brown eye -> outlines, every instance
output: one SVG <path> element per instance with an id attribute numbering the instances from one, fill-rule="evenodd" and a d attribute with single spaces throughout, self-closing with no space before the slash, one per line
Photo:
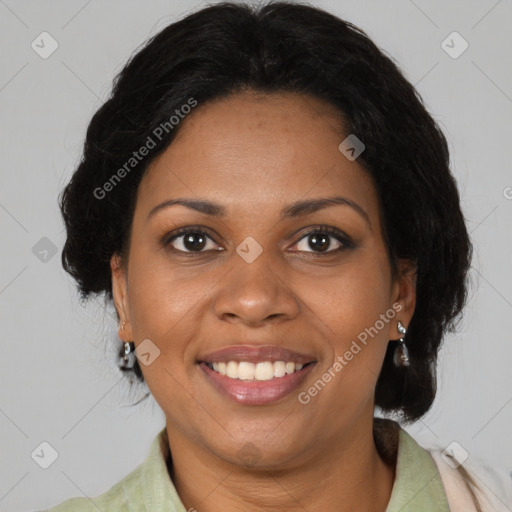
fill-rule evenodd
<path id="1" fill-rule="evenodd" d="M 175 234 L 166 242 L 165 246 L 171 246 L 174 251 L 181 252 L 205 252 L 205 250 L 210 250 L 215 249 L 215 243 L 210 236 L 207 235 L 204 231 L 187 229 L 179 232 Z M 214 244 L 209 246 L 207 245 L 210 240 Z"/>
<path id="2" fill-rule="evenodd" d="M 304 252 L 312 252 L 320 254 L 325 253 L 329 254 L 349 248 L 353 247 L 352 241 L 344 233 L 337 229 L 332 227 L 320 227 L 308 233 L 297 242 L 298 250 Z M 312 248 L 312 251 L 307 250 Z"/>

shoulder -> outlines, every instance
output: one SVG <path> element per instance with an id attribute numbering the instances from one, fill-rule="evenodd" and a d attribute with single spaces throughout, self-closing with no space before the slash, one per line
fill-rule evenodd
<path id="1" fill-rule="evenodd" d="M 474 510 L 474 497 L 478 502 L 483 512 L 509 512 L 512 508 L 512 479 L 502 470 L 490 467 L 486 462 L 479 458 L 469 457 L 463 463 L 452 455 L 439 449 L 428 449 L 438 468 L 451 506 L 455 512 L 459 511 Z"/>
<path id="2" fill-rule="evenodd" d="M 131 512 L 135 511 L 162 512 L 185 512 L 185 508 L 180 500 L 169 474 L 167 467 L 167 461 L 170 457 L 167 434 L 165 427 L 154 439 L 148 456 L 144 462 L 106 492 L 94 498 L 71 498 L 45 512 L 99 512 Z"/>
<path id="3" fill-rule="evenodd" d="M 412 511 L 417 512 L 450 512 L 447 500 L 439 472 L 429 453 L 422 447 L 404 430 L 395 422 L 380 419 L 375 421 L 374 430 L 374 437 L 379 454 L 388 464 L 395 467 L 395 479 L 386 512 Z"/>
<path id="4" fill-rule="evenodd" d="M 431 503 L 437 499 L 437 510 L 448 510 L 452 512 L 512 512 L 512 480 L 506 471 L 491 467 L 483 460 L 474 456 L 467 456 L 466 452 L 459 454 L 457 449 L 448 450 L 437 447 L 423 448 L 403 429 L 397 423 L 393 424 L 388 420 L 377 425 L 377 432 L 381 430 L 377 445 L 381 454 L 390 454 L 397 453 L 396 462 L 396 478 L 391 501 L 392 506 L 388 510 L 402 510 L 405 495 L 409 504 L 410 489 L 418 489 L 418 493 L 412 492 L 413 496 L 425 495 L 425 489 L 431 494 L 422 501 L 430 503 L 425 510 L 434 510 Z M 414 503 L 414 511 L 420 510 L 419 504 Z M 382 429 L 386 429 L 386 436 L 382 435 Z"/>
<path id="5" fill-rule="evenodd" d="M 142 496 L 141 479 L 143 471 L 143 463 L 104 493 L 95 497 L 80 497 L 70 498 L 45 512 L 98 512 L 98 510 L 105 512 L 111 511 L 122 512 L 127 512 L 134 509 L 132 507 L 140 502 L 142 504 Z"/>

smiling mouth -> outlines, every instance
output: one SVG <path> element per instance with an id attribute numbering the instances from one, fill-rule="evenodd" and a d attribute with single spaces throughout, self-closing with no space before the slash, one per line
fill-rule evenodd
<path id="1" fill-rule="evenodd" d="M 245 361 L 232 361 L 226 362 L 220 361 L 215 363 L 202 361 L 198 365 L 208 383 L 222 395 L 240 404 L 247 405 L 264 405 L 274 403 L 289 396 L 297 391 L 317 362 L 313 361 L 305 364 L 281 361 L 263 361 L 254 363 Z M 287 364 L 290 374 L 286 371 Z M 226 375 L 221 374 L 225 369 Z M 273 376 L 275 371 L 278 376 Z"/>
<path id="2" fill-rule="evenodd" d="M 310 362 L 305 364 L 288 361 L 263 361 L 255 363 L 248 361 L 232 361 L 207 362 L 203 362 L 213 371 L 234 380 L 249 381 L 267 381 L 281 378 L 299 371 L 313 362 Z"/>
<path id="3" fill-rule="evenodd" d="M 213 352 L 199 354 L 196 362 L 207 383 L 223 396 L 244 405 L 262 405 L 274 403 L 294 393 L 302 384 L 317 363 L 316 358 L 311 354 L 300 353 L 281 346 L 271 345 L 228 345 Z"/>

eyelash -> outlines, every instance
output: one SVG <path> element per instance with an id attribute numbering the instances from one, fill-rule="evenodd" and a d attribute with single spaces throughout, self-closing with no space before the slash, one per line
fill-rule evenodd
<path id="1" fill-rule="evenodd" d="M 299 252 L 305 252 L 316 257 L 331 256 L 334 254 L 343 252 L 344 250 L 353 248 L 355 243 L 344 233 L 340 230 L 330 226 L 320 225 L 302 235 L 293 245 L 295 245 L 312 234 L 323 234 L 330 235 L 343 245 L 335 249 L 323 252 L 307 251 L 296 251 Z M 184 251 L 172 248 L 171 243 L 181 236 L 191 233 L 203 235 L 218 244 L 205 228 L 201 226 L 188 226 L 179 229 L 165 236 L 162 241 L 162 246 L 171 252 L 182 255 L 189 256 L 196 254 L 200 254 L 209 252 L 204 250 L 196 251 Z"/>

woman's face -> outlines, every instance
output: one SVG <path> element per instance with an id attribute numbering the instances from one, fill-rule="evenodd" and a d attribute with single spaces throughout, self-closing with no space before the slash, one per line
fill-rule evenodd
<path id="1" fill-rule="evenodd" d="M 174 143 L 150 164 L 138 190 L 127 265 L 112 257 L 114 299 L 121 317 L 126 323 L 121 339 L 134 340 L 147 386 L 166 415 L 168 428 L 225 461 L 283 467 L 328 449 L 342 436 L 372 422 L 374 390 L 389 339 L 399 339 L 397 320 L 408 326 L 414 307 L 414 290 L 410 274 L 393 281 L 381 227 L 377 193 L 369 176 L 358 162 L 349 160 L 338 147 L 346 137 L 336 113 L 319 99 L 293 94 L 256 95 L 248 92 L 198 106 L 184 119 Z M 182 204 L 164 205 L 177 200 L 208 202 L 215 206 L 191 208 Z M 341 200 L 319 204 L 314 201 L 336 197 Z"/>

